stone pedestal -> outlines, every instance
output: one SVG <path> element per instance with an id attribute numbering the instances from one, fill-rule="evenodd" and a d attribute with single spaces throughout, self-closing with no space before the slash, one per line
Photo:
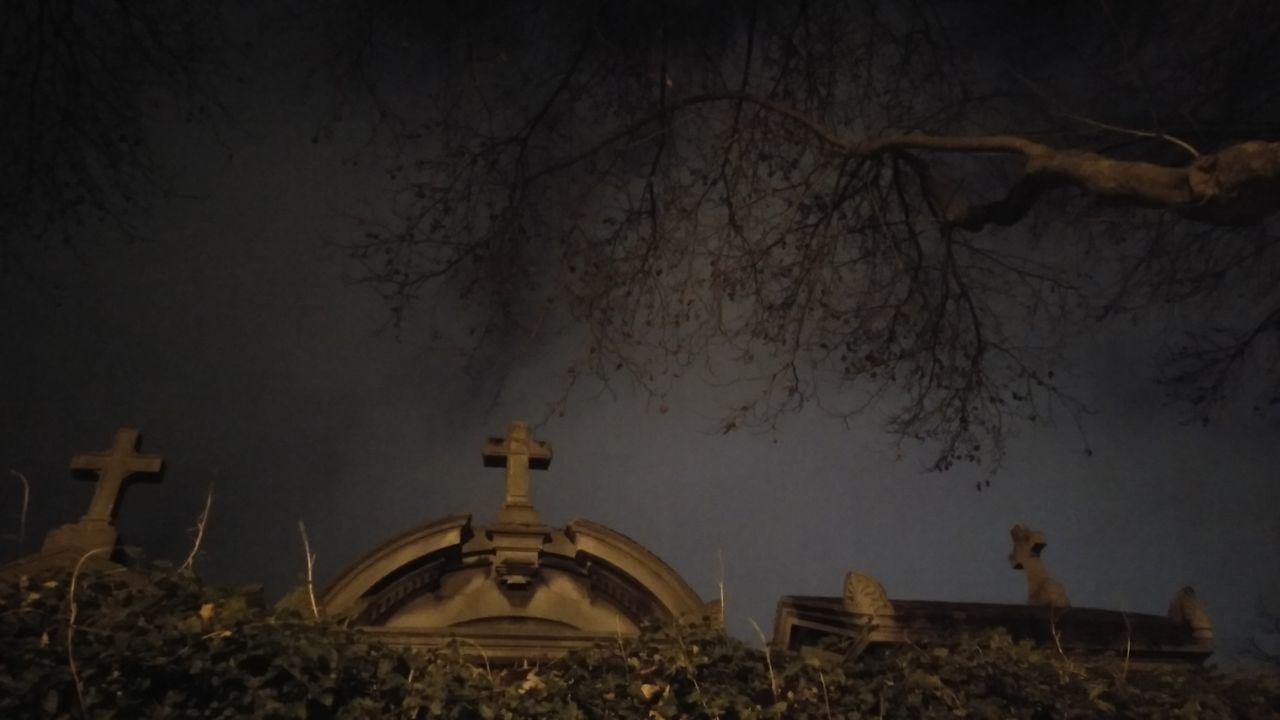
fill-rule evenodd
<path id="1" fill-rule="evenodd" d="M 41 553 L 47 555 L 66 553 L 80 555 L 102 548 L 115 548 L 118 538 L 118 532 L 114 526 L 107 522 L 98 520 L 82 520 L 78 522 L 61 526 L 50 531 L 46 537 Z"/>
<path id="2" fill-rule="evenodd" d="M 509 503 L 504 505 L 497 511 L 497 522 L 499 526 L 541 526 L 541 520 L 535 508 L 530 504 Z"/>
<path id="3" fill-rule="evenodd" d="M 507 588 L 517 589 L 529 586 L 538 571 L 540 554 L 544 544 L 550 539 L 551 529 L 539 524 L 531 525 L 499 524 L 488 529 L 487 534 L 494 547 L 494 572 L 499 582 Z"/>

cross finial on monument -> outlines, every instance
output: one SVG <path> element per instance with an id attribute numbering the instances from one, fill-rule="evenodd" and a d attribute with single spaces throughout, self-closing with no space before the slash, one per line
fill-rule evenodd
<path id="1" fill-rule="evenodd" d="M 159 473 L 163 467 L 163 458 L 158 455 L 140 454 L 136 452 L 139 442 L 139 431 L 132 428 L 119 428 L 116 433 L 112 449 L 96 453 L 78 453 L 72 457 L 70 466 L 72 470 L 91 471 L 97 473 L 98 481 L 89 509 L 80 521 L 111 523 L 124 480 L 135 473 Z"/>
<path id="2" fill-rule="evenodd" d="M 485 467 L 506 467 L 504 504 L 498 511 L 497 519 L 500 524 L 539 525 L 540 521 L 530 501 L 529 488 L 529 469 L 542 470 L 549 468 L 552 456 L 552 450 L 550 444 L 532 439 L 526 422 L 517 421 L 510 424 L 506 438 L 489 438 L 485 444 L 483 455 Z"/>

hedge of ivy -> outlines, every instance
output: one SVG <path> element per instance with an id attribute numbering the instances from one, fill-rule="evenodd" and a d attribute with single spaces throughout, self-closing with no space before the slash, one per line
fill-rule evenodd
<path id="1" fill-rule="evenodd" d="M 512 718 L 535 717 L 590 718 L 1280 718 L 1280 680 L 1274 675 L 1226 676 L 1204 669 L 1131 672 L 1119 658 L 1072 660 L 992 634 L 901 647 L 880 655 L 821 660 L 750 647 L 709 626 L 667 627 L 530 668 L 489 668 L 464 661 L 457 647 L 429 653 L 404 652 L 362 641 L 359 633 L 311 621 L 296 612 L 274 612 L 260 607 L 251 593 L 208 587 L 189 574 L 158 570 L 147 573 L 94 573 L 77 576 L 72 609 L 69 576 L 6 579 L 0 585 L 0 718 Z"/>

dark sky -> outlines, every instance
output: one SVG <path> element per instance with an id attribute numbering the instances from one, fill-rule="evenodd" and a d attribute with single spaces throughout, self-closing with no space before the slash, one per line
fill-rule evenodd
<path id="1" fill-rule="evenodd" d="M 400 340 L 384 330 L 386 310 L 367 289 L 350 285 L 332 243 L 353 231 L 341 210 L 386 191 L 376 172 L 342 163 L 355 148 L 358 129 L 323 145 L 309 142 L 317 111 L 300 96 L 258 85 L 236 99 L 237 128 L 218 134 L 177 122 L 158 131 L 157 146 L 185 197 L 159 203 L 145 223 L 147 243 L 84 245 L 81 259 L 47 255 L 48 282 L 9 278 L 1 288 L 0 468 L 22 470 L 33 482 L 26 545 L 34 549 L 51 526 L 76 519 L 88 505 L 92 484 L 71 478 L 66 465 L 72 452 L 105 449 L 121 424 L 141 427 L 146 451 L 164 454 L 169 468 L 162 485 L 132 485 L 118 520 L 126 539 L 152 557 L 182 560 L 207 487 L 214 484 L 215 500 L 200 569 L 214 583 L 264 583 L 276 595 L 295 581 L 303 565 L 296 520 L 307 521 L 322 583 L 386 537 L 449 512 L 472 512 L 479 523 L 490 522 L 501 498 L 502 473 L 481 467 L 480 444 L 515 419 L 539 419 L 559 391 L 570 336 L 546 335 L 516 342 L 500 359 L 507 376 L 465 371 L 452 356 L 430 349 L 413 325 Z M 676 387 L 665 412 L 623 385 L 613 395 L 579 391 L 564 414 L 535 428 L 556 450 L 551 471 L 534 475 L 533 501 L 549 524 L 587 517 L 623 532 L 658 553 L 707 598 L 715 595 L 721 553 L 732 630 L 748 638 L 751 617 L 768 631 L 778 595 L 839 593 L 847 569 L 872 573 L 895 598 L 1019 602 L 1025 597 L 1025 579 L 1007 565 L 1010 526 L 1024 521 L 1048 535 L 1045 559 L 1076 605 L 1161 613 L 1177 588 L 1192 583 L 1205 600 L 1228 655 L 1243 645 L 1264 605 L 1280 607 L 1278 427 L 1240 411 L 1205 427 L 1186 425 L 1153 384 L 1152 345 L 1161 328 L 1116 326 L 1078 346 L 1074 390 L 1099 412 L 1085 419 L 1091 458 L 1073 424 L 1017 429 L 1004 467 L 985 492 L 974 490 L 986 471 L 971 467 L 926 474 L 927 454 L 907 446 L 902 458 L 873 415 L 848 429 L 814 411 L 787 418 L 777 433 L 717 433 L 718 414 L 731 398 L 694 379 Z M 17 483 L 0 477 L 0 533 L 16 532 Z M 11 541 L 0 558 L 17 554 Z"/>

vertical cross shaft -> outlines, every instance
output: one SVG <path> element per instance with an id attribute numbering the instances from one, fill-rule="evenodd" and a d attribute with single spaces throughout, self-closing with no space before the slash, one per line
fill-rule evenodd
<path id="1" fill-rule="evenodd" d="M 530 500 L 529 471 L 548 469 L 552 455 L 551 445 L 534 440 L 530 435 L 527 423 L 519 421 L 511 423 L 506 438 L 488 438 L 483 451 L 484 464 L 488 467 L 505 467 L 505 495 L 503 504 L 498 513 L 498 523 L 536 525 L 540 522 Z"/>
<path id="2" fill-rule="evenodd" d="M 140 454 L 136 452 L 139 442 L 139 431 L 130 427 L 117 430 L 114 443 L 111 449 L 96 453 L 78 453 L 72 457 L 70 465 L 72 470 L 86 470 L 96 472 L 98 480 L 90 506 L 82 521 L 111 523 L 121 490 L 125 479 L 136 473 L 159 473 L 163 466 L 163 458 L 158 455 Z"/>

